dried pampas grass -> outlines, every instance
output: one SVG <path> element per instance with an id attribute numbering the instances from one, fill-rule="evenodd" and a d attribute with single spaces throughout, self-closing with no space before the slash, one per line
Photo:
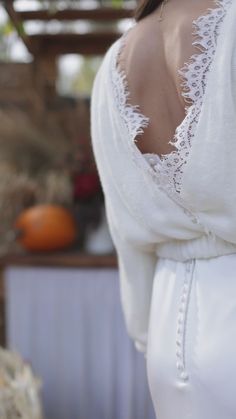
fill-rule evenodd
<path id="1" fill-rule="evenodd" d="M 12 166 L 15 170 L 33 175 L 49 170 L 63 166 L 67 154 L 69 154 L 68 146 L 65 138 L 64 138 L 57 133 L 50 133 L 45 132 L 44 127 L 37 128 L 28 118 L 25 114 L 18 112 L 5 113 L 0 110 L 0 163 L 5 162 Z"/>
<path id="2" fill-rule="evenodd" d="M 40 380 L 34 376 L 29 365 L 24 363 L 18 354 L 0 348 L 0 419 L 43 419 L 39 393 L 41 386 Z"/>

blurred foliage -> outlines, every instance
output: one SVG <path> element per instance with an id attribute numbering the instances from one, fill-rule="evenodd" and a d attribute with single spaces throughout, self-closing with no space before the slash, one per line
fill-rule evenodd
<path id="1" fill-rule="evenodd" d="M 124 2 L 124 0 L 111 0 L 111 3 L 113 7 L 119 7 L 119 8 L 123 6 Z"/>
<path id="2" fill-rule="evenodd" d="M 78 72 L 74 79 L 72 83 L 72 90 L 73 90 L 75 94 L 89 95 L 91 92 L 92 87 L 94 79 L 101 61 L 101 58 L 97 57 L 83 57 L 83 61 L 79 71 Z"/>
<path id="3" fill-rule="evenodd" d="M 2 36 L 6 36 L 10 35 L 14 32 L 14 28 L 13 25 L 10 20 L 7 20 L 5 23 L 0 26 L 0 35 Z"/>
<path id="4" fill-rule="evenodd" d="M 10 57 L 10 45 L 12 41 L 12 37 L 15 33 L 15 29 L 13 25 L 9 19 L 6 19 L 6 21 L 0 24 L 0 60 L 7 61 L 9 61 Z"/>

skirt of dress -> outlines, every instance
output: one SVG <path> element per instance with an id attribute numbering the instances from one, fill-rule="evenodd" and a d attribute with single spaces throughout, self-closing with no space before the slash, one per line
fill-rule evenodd
<path id="1" fill-rule="evenodd" d="M 147 355 L 147 372 L 149 386 L 157 419 L 236 419 L 236 254 L 207 259 L 199 259 L 180 262 L 162 258 L 157 261 L 153 290 L 148 336 Z"/>

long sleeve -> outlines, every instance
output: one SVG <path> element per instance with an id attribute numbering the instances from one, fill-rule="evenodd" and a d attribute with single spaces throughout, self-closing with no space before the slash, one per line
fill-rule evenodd
<path id="1" fill-rule="evenodd" d="M 134 341 L 137 350 L 146 353 L 148 327 L 151 302 L 153 281 L 157 259 L 155 252 L 151 249 L 143 249 L 138 246 L 131 243 L 121 236 L 120 231 L 113 220 L 111 211 L 106 200 L 106 212 L 111 235 L 117 252 L 120 284 L 120 291 L 121 299 L 127 330 L 130 336 Z"/>
<path id="2" fill-rule="evenodd" d="M 121 148 L 116 148 L 115 141 L 120 135 L 120 128 L 115 128 L 116 111 L 114 109 L 114 119 L 109 102 L 110 95 L 106 88 L 107 82 L 106 60 L 104 60 L 102 66 L 97 74 L 93 87 L 91 105 L 91 129 L 92 145 L 95 159 L 105 199 L 105 208 L 110 232 L 117 252 L 120 284 L 121 301 L 126 325 L 130 337 L 134 340 L 136 348 L 145 353 L 146 347 L 153 279 L 157 257 L 155 253 L 155 237 L 153 233 L 153 242 L 149 241 L 151 232 L 141 225 L 133 215 L 129 207 L 130 203 L 122 193 L 119 183 L 122 178 L 131 179 L 130 174 L 124 174 L 124 159 L 128 156 L 120 156 Z"/>

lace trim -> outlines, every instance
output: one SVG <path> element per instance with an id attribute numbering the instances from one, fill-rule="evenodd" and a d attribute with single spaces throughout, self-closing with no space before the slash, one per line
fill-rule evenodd
<path id="1" fill-rule="evenodd" d="M 182 122 L 177 128 L 174 137 L 169 143 L 177 148 L 170 153 L 165 155 L 161 155 L 159 160 L 154 168 L 163 179 L 165 183 L 171 184 L 176 192 L 180 193 L 182 184 L 183 168 L 186 163 L 191 147 L 193 138 L 195 134 L 201 110 L 209 73 L 211 65 L 213 61 L 216 49 L 218 36 L 220 32 L 221 25 L 227 12 L 227 8 L 232 2 L 232 0 L 214 0 L 217 7 L 209 9 L 206 14 L 193 21 L 193 35 L 196 40 L 192 43 L 201 51 L 192 55 L 187 63 L 178 72 L 182 80 L 182 94 L 187 104 L 191 103 L 192 105 L 185 108 L 186 116 Z"/>
<path id="2" fill-rule="evenodd" d="M 116 103 L 120 114 L 129 134 L 129 141 L 127 145 L 131 148 L 134 161 L 138 164 L 151 175 L 153 179 L 163 191 L 169 195 L 173 200 L 183 207 L 185 212 L 191 217 L 193 222 L 201 224 L 199 220 L 194 214 L 192 208 L 187 208 L 180 195 L 184 165 L 186 164 L 197 125 L 207 84 L 207 77 L 215 54 L 218 36 L 220 32 L 221 25 L 227 12 L 227 8 L 232 4 L 232 0 L 214 0 L 216 8 L 208 8 L 206 14 L 193 21 L 193 35 L 195 39 L 193 45 L 197 47 L 200 52 L 192 55 L 189 60 L 178 72 L 181 78 L 182 94 L 186 103 L 185 111 L 186 115 L 183 121 L 176 129 L 175 135 L 169 143 L 177 149 L 167 154 L 159 155 L 155 153 L 141 153 L 139 149 L 134 144 L 137 140 L 137 136 L 143 133 L 145 128 L 148 126 L 150 119 L 141 113 L 139 105 L 133 105 L 129 103 L 130 94 L 125 71 L 119 67 L 120 57 L 126 40 L 126 36 L 132 28 L 125 32 L 121 38 L 117 41 L 117 49 L 112 58 L 111 73 L 111 79 Z M 206 233 L 211 233 L 205 229 Z"/>
<path id="3" fill-rule="evenodd" d="M 119 41 L 119 46 L 117 54 L 113 54 L 113 59 L 111 75 L 115 94 L 115 99 L 121 116 L 126 126 L 130 138 L 133 143 L 137 141 L 137 136 L 143 134 L 145 128 L 148 126 L 150 119 L 142 114 L 140 111 L 140 105 L 133 105 L 128 102 L 130 95 L 128 83 L 125 71 L 118 68 L 118 62 L 120 62 L 120 57 L 125 44 L 126 37 L 129 32 L 132 28 L 129 28 L 118 41 Z"/>

